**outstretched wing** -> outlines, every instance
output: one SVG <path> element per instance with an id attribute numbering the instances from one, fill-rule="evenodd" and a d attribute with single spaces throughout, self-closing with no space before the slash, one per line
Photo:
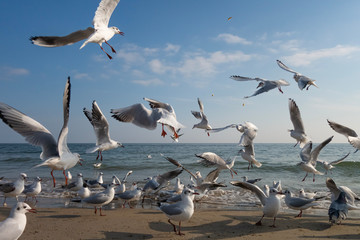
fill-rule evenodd
<path id="1" fill-rule="evenodd" d="M 120 0 L 102 0 L 99 5 L 95 13 L 95 15 L 93 19 L 93 24 L 95 28 L 96 29 L 105 27 L 107 28 L 111 16 L 114 10 L 118 4 Z"/>
<path id="2" fill-rule="evenodd" d="M 299 74 L 299 73 L 295 71 L 288 67 L 279 60 L 276 60 L 279 67 L 282 68 L 282 69 L 295 74 Z"/>

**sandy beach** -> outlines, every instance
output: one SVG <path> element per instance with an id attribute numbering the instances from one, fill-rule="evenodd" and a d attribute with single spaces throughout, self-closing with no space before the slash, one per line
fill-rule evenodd
<path id="1" fill-rule="evenodd" d="M 127 208 L 123 209 L 104 209 L 105 216 L 95 215 L 92 208 L 37 208 L 37 214 L 27 213 L 28 223 L 24 232 L 20 239 L 26 240 L 53 239 L 321 239 L 325 238 L 336 239 L 359 239 L 360 233 L 360 218 L 350 212 L 349 218 L 344 221 L 342 225 L 330 225 L 324 209 L 324 214 L 304 213 L 303 218 L 294 218 L 297 212 L 283 212 L 279 214 L 276 222 L 277 228 L 271 228 L 272 219 L 265 218 L 262 226 L 255 226 L 254 223 L 259 220 L 262 214 L 261 210 L 236 210 L 202 209 L 196 210 L 190 221 L 182 223 L 182 232 L 186 235 L 182 236 L 175 235 L 164 214 L 156 209 Z M 0 208 L 0 220 L 6 218 L 10 210 L 9 208 Z"/>

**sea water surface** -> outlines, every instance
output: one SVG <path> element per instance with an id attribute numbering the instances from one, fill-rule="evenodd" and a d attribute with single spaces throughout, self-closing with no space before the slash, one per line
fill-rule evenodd
<path id="1" fill-rule="evenodd" d="M 326 177 L 331 177 L 337 184 L 350 187 L 355 193 L 360 194 L 360 179 L 359 175 L 360 163 L 360 153 L 354 153 L 354 148 L 349 144 L 329 144 L 320 152 L 319 160 L 333 161 L 342 157 L 350 152 L 349 157 L 343 162 L 338 165 L 327 175 L 315 175 L 315 182 L 313 182 L 311 173 L 304 182 L 302 180 L 306 173 L 296 165 L 300 160 L 300 148 L 291 144 L 267 144 L 255 143 L 255 149 L 256 159 L 263 164 L 260 168 L 253 167 L 248 170 L 248 162 L 238 156 L 233 168 L 238 174 L 231 177 L 230 171 L 226 170 L 221 171 L 218 182 L 223 182 L 228 186 L 209 193 L 209 197 L 202 198 L 203 206 L 222 208 L 240 208 L 258 206 L 259 202 L 254 194 L 250 192 L 231 185 L 229 181 L 240 180 L 242 176 L 247 176 L 251 179 L 256 178 L 263 179 L 257 183 L 261 188 L 265 184 L 272 185 L 273 181 L 281 181 L 283 189 L 288 189 L 297 195 L 301 187 L 308 191 L 317 191 L 320 196 L 330 194 L 325 184 Z M 69 144 L 70 151 L 79 153 L 84 160 L 83 166 L 78 165 L 70 170 L 75 182 L 77 173 L 82 173 L 85 179 L 94 179 L 98 176 L 99 172 L 103 172 L 105 182 L 110 182 L 114 174 L 122 179 L 127 172 L 131 170 L 134 172 L 128 178 L 127 186 L 136 181 L 141 188 L 144 184 L 147 177 L 157 175 L 177 168 L 165 159 L 162 155 L 175 159 L 192 172 L 200 171 L 204 178 L 214 168 L 201 165 L 195 155 L 204 152 L 214 152 L 226 160 L 237 155 L 241 147 L 237 144 L 194 144 L 180 143 L 158 144 L 146 144 L 130 143 L 124 145 L 125 147 L 103 152 L 103 163 L 100 169 L 96 169 L 93 165 L 96 161 L 97 153 L 87 154 L 86 150 L 94 144 Z M 39 156 L 41 152 L 41 148 L 27 144 L 0 144 L 0 177 L 4 177 L 4 181 L 14 181 L 22 171 L 29 176 L 29 184 L 37 175 L 43 179 L 43 190 L 39 197 L 38 207 L 52 207 L 67 206 L 69 202 L 69 194 L 65 194 L 61 187 L 64 183 L 64 177 L 61 171 L 53 171 L 57 181 L 56 189 L 52 187 L 51 169 L 45 166 L 34 168 L 37 164 L 41 163 Z M 190 175 L 184 171 L 179 177 L 185 185 L 190 183 Z M 328 196 L 318 208 L 328 208 L 329 200 Z M 316 168 L 321 172 L 326 172 L 319 163 Z M 171 180 L 168 190 L 173 187 L 175 180 Z M 7 203 L 15 202 L 15 198 L 8 198 Z"/>

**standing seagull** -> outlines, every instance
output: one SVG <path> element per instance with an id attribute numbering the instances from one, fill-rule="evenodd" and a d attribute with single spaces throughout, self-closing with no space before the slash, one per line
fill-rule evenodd
<path id="1" fill-rule="evenodd" d="M 331 222 L 331 224 L 335 223 L 340 225 L 342 220 L 345 220 L 347 216 L 348 212 L 348 207 L 345 195 L 345 192 L 340 192 L 339 197 L 334 201 L 332 201 L 328 211 L 329 218 L 329 222 Z"/>
<path id="2" fill-rule="evenodd" d="M 41 146 L 42 150 L 40 157 L 44 162 L 34 167 L 47 166 L 53 170 L 51 172 L 54 188 L 56 183 L 53 173 L 54 170 L 62 170 L 65 177 L 65 183 L 67 186 L 67 177 L 65 171 L 73 167 L 82 160 L 78 153 L 72 153 L 67 146 L 68 124 L 69 119 L 70 97 L 70 90 L 71 86 L 70 81 L 70 77 L 68 77 L 63 96 L 63 126 L 60 132 L 57 143 L 49 130 L 35 120 L 8 105 L 4 103 L 0 103 L 0 117 L 7 125 L 20 134 L 32 145 Z"/>
<path id="3" fill-rule="evenodd" d="M 211 130 L 212 128 L 209 124 L 206 115 L 204 113 L 204 108 L 203 104 L 199 98 L 197 98 L 199 107 L 200 108 L 200 112 L 196 111 L 191 111 L 191 112 L 195 118 L 200 119 L 201 121 L 193 126 L 193 129 L 196 128 L 208 130 Z M 210 132 L 207 132 L 208 136 L 210 136 L 209 133 Z"/>
<path id="4" fill-rule="evenodd" d="M 36 196 L 40 193 L 42 189 L 41 184 L 42 179 L 40 177 L 36 177 L 35 181 L 31 184 L 30 185 L 26 185 L 24 190 L 23 191 L 23 192 L 26 196 L 25 201 L 26 201 L 28 197 L 32 197 L 32 199 L 35 199 L 36 203 L 38 202 L 36 198 Z"/>
<path id="5" fill-rule="evenodd" d="M 203 160 L 199 160 L 203 165 L 208 166 L 216 166 L 219 170 L 224 169 L 229 169 L 232 177 L 234 172 L 237 176 L 237 172 L 231 168 L 235 165 L 234 164 L 236 157 L 235 157 L 229 161 L 226 161 L 222 158 L 216 154 L 212 152 L 206 152 L 199 154 L 195 154 L 195 156 L 202 159 Z"/>
<path id="6" fill-rule="evenodd" d="M 185 188 L 184 189 L 181 194 L 181 200 L 173 204 L 169 204 L 165 203 L 160 204 L 160 210 L 165 213 L 168 218 L 168 222 L 172 225 L 175 233 L 179 235 L 186 235 L 182 233 L 181 232 L 181 222 L 184 221 L 188 221 L 192 216 L 194 212 L 194 207 L 192 195 L 198 195 L 198 193 L 196 193 L 189 189 Z M 171 221 L 171 220 L 180 222 L 179 223 L 179 227 L 177 232 L 176 227 Z"/>
<path id="7" fill-rule="evenodd" d="M 294 138 L 297 142 L 294 146 L 294 147 L 298 144 L 300 143 L 300 148 L 303 148 L 305 144 L 309 141 L 310 141 L 306 134 L 305 135 L 305 130 L 303 124 L 299 108 L 298 107 L 294 100 L 289 98 L 289 106 L 290 118 L 292 123 L 294 127 L 295 128 L 291 130 L 287 130 L 290 132 L 290 136 Z"/>
<path id="8" fill-rule="evenodd" d="M 335 131 L 345 136 L 348 140 L 348 141 L 356 150 L 355 152 L 359 150 L 360 148 L 360 138 L 356 132 L 352 129 L 334 122 L 329 120 L 327 120 L 331 128 Z"/>
<path id="9" fill-rule="evenodd" d="M 315 169 L 317 161 L 317 159 L 321 150 L 332 140 L 333 136 L 327 139 L 321 143 L 313 150 L 312 149 L 312 143 L 311 141 L 307 143 L 301 151 L 300 156 L 302 160 L 303 161 L 297 164 L 297 165 L 301 167 L 305 172 L 306 170 L 306 174 L 302 181 L 306 181 L 305 180 L 308 175 L 308 173 L 313 173 L 313 183 L 315 180 L 315 174 L 322 175 L 324 174 Z"/>
<path id="10" fill-rule="evenodd" d="M 276 217 L 279 211 L 281 206 L 281 202 L 279 197 L 277 195 L 282 193 L 278 191 L 274 188 L 270 188 L 270 189 L 268 197 L 257 185 L 246 182 L 238 181 L 231 181 L 230 183 L 235 186 L 243 188 L 251 191 L 256 194 L 260 201 L 263 206 L 263 215 L 261 219 L 255 224 L 259 226 L 262 225 L 262 220 L 265 216 L 268 217 L 273 217 L 273 225 L 271 225 L 271 227 L 275 227 L 275 225 Z"/>
<path id="11" fill-rule="evenodd" d="M 300 210 L 299 214 L 296 216 L 294 217 L 302 217 L 302 211 L 314 206 L 318 205 L 315 198 L 309 199 L 298 197 L 294 197 L 290 191 L 289 190 L 285 190 L 284 195 L 285 193 L 285 204 L 290 208 L 296 210 Z"/>
<path id="12" fill-rule="evenodd" d="M 93 126 L 96 137 L 96 146 L 85 151 L 88 153 L 92 153 L 98 150 L 98 154 L 96 160 L 98 160 L 100 154 L 101 158 L 100 158 L 102 162 L 102 151 L 110 150 L 115 148 L 122 147 L 124 146 L 119 142 L 115 141 L 110 138 L 109 129 L 109 125 L 107 120 L 103 114 L 95 100 L 94 100 L 92 104 L 92 110 L 91 112 L 85 108 L 83 108 L 83 111 L 85 115 Z"/>
<path id="13" fill-rule="evenodd" d="M 3 205 L 6 206 L 6 198 L 9 197 L 15 197 L 18 202 L 18 196 L 23 192 L 24 188 L 25 180 L 27 179 L 27 175 L 24 173 L 20 173 L 19 177 L 15 182 L 0 184 L 0 191 L 4 193 L 4 200 Z"/>
<path id="14" fill-rule="evenodd" d="M 255 77 L 257 78 L 252 78 L 235 75 L 234 75 L 230 77 L 230 78 L 237 81 L 258 81 L 259 83 L 257 87 L 258 88 L 259 88 L 254 94 L 250 96 L 246 96 L 243 98 L 249 98 L 269 91 L 275 88 L 279 88 L 278 89 L 282 94 L 283 92 L 280 86 L 286 86 L 290 85 L 288 82 L 282 79 L 278 80 L 269 80 L 261 78 Z"/>
<path id="15" fill-rule="evenodd" d="M 185 127 L 177 121 L 175 112 L 173 108 L 170 104 L 165 103 L 155 100 L 147 98 L 144 98 L 145 101 L 148 101 L 151 108 L 151 110 L 147 109 L 144 105 L 140 103 L 132 105 L 128 107 L 116 109 L 111 109 L 112 117 L 122 122 L 131 122 L 137 126 L 151 130 L 155 129 L 159 122 L 162 126 L 162 131 L 161 136 L 165 137 L 167 133 L 164 130 L 164 126 L 166 126 L 171 130 L 176 140 L 179 136 L 177 133 L 179 129 Z"/>
<path id="16" fill-rule="evenodd" d="M 349 187 L 345 186 L 337 186 L 333 179 L 329 178 L 326 179 L 326 184 L 327 188 L 331 191 L 331 201 L 334 201 L 339 198 L 340 193 L 343 192 L 345 193 L 345 198 L 346 196 L 347 203 L 349 210 L 355 209 L 357 210 L 360 208 L 355 205 L 355 200 L 359 201 L 360 199 L 360 197 L 355 194 Z"/>
<path id="17" fill-rule="evenodd" d="M 113 189 L 117 186 L 115 184 L 111 184 L 102 192 L 100 192 L 96 194 L 83 199 L 82 201 L 86 203 L 87 204 L 94 206 L 95 210 L 94 212 L 96 215 L 97 211 L 97 207 L 101 208 L 100 209 L 100 216 L 106 216 L 102 214 L 102 206 L 109 204 L 113 199 L 115 195 L 115 190 Z"/>
<path id="18" fill-rule="evenodd" d="M 90 42 L 98 43 L 102 51 L 104 51 L 109 58 L 109 60 L 113 58 L 103 49 L 102 44 L 104 42 L 109 45 L 113 53 L 117 53 L 114 49 L 108 42 L 115 34 L 119 34 L 124 35 L 117 27 L 108 27 L 109 20 L 114 10 L 118 4 L 120 0 L 102 0 L 99 5 L 95 13 L 92 24 L 93 24 L 94 28 L 90 27 L 84 30 L 79 30 L 70 34 L 66 36 L 58 37 L 60 36 L 37 36 L 29 38 L 33 44 L 44 47 L 57 47 L 66 45 L 70 45 L 77 42 L 87 38 L 80 48 L 81 49 Z"/>
<path id="19" fill-rule="evenodd" d="M 0 222 L 0 235 L 2 240 L 15 240 L 19 238 L 22 234 L 26 226 L 27 220 L 26 215 L 24 215 L 28 212 L 36 213 L 36 210 L 31 208 L 29 205 L 23 202 L 18 202 L 11 210 L 11 211 L 8 217 L 4 221 Z"/>
<path id="20" fill-rule="evenodd" d="M 305 87 L 307 91 L 311 85 L 318 87 L 315 83 L 315 80 L 309 78 L 291 69 L 284 64 L 279 60 L 276 60 L 279 67 L 285 70 L 294 74 L 294 79 L 298 84 L 299 89 L 302 90 L 303 90 Z"/>

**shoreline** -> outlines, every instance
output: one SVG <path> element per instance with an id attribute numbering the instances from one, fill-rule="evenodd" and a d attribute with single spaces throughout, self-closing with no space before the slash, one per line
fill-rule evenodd
<path id="1" fill-rule="evenodd" d="M 94 208 L 38 208 L 37 214 L 27 213 L 28 222 L 24 232 L 20 239 L 94 239 L 256 239 L 300 239 L 329 238 L 358 239 L 360 232 L 360 219 L 353 216 L 353 211 L 349 213 L 349 218 L 343 221 L 342 225 L 330 225 L 327 216 L 320 215 L 305 211 L 302 218 L 294 218 L 296 212 L 280 212 L 276 220 L 276 228 L 269 227 L 272 223 L 272 218 L 264 218 L 262 226 L 254 226 L 255 222 L 259 220 L 262 214 L 262 210 L 200 209 L 196 209 L 192 218 L 188 221 L 182 223 L 181 229 L 185 236 L 176 236 L 166 217 L 161 211 L 154 209 L 128 208 L 104 209 L 103 213 L 107 216 L 94 215 Z M 0 208 L 0 215 L 2 221 L 7 216 L 11 208 Z"/>

